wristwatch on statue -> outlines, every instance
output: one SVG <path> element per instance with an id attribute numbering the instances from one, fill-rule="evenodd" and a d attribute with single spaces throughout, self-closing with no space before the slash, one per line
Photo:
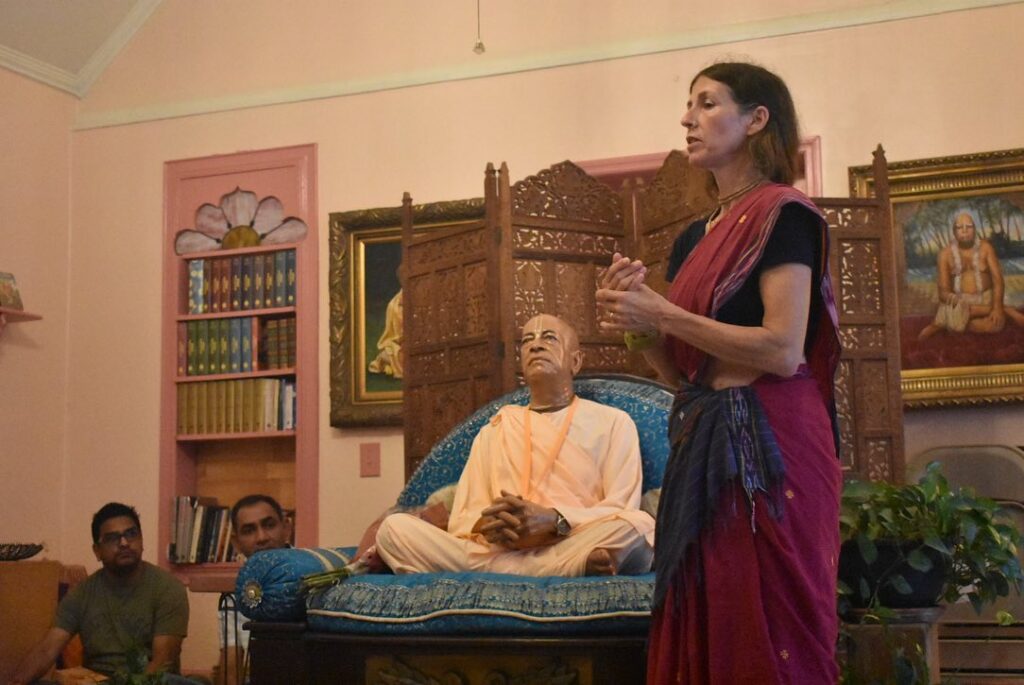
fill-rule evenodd
<path id="1" fill-rule="evenodd" d="M 567 519 L 559 512 L 555 510 L 556 515 L 555 526 L 555 532 L 558 537 L 568 537 L 571 531 L 571 526 Z"/>

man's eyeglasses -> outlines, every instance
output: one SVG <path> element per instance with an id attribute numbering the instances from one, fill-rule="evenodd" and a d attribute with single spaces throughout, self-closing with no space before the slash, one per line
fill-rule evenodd
<path id="1" fill-rule="evenodd" d="M 122 537 L 129 543 L 139 539 L 141 532 L 138 527 L 132 527 L 120 532 L 111 532 L 101 535 L 99 541 L 101 545 L 113 547 L 119 544 Z"/>

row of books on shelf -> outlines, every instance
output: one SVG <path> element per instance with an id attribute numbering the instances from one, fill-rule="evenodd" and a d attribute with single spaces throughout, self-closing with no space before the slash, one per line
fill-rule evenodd
<path id="1" fill-rule="evenodd" d="M 223 506 L 219 506 L 215 498 L 191 496 L 179 496 L 174 498 L 174 513 L 168 557 L 172 563 L 206 563 L 235 561 L 237 554 L 231 541 L 231 531 L 230 508 Z"/>
<path id="2" fill-rule="evenodd" d="M 190 435 L 268 432 L 296 429 L 296 381 L 290 378 L 248 378 L 250 379 L 187 383 L 177 384 L 177 434 Z"/>
<path id="3" fill-rule="evenodd" d="M 189 284 L 188 299 L 188 314 L 204 314 L 256 309 L 294 306 L 296 294 L 296 256 L 294 248 L 248 255 L 194 259 L 188 261 Z"/>
<path id="4" fill-rule="evenodd" d="M 206 319 L 177 323 L 177 372 L 179 376 L 187 376 L 234 373 L 246 373 L 252 371 L 294 367 L 296 350 L 296 319 L 292 317 L 261 320 L 257 316 L 225 319 Z"/>

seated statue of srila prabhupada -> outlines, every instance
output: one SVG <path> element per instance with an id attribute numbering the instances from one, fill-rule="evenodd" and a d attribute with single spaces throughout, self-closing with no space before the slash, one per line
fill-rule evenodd
<path id="1" fill-rule="evenodd" d="M 560 318 L 539 314 L 524 325 L 520 350 L 523 375 L 531 393 L 529 406 L 505 405 L 478 434 L 457 487 L 446 531 L 412 514 L 398 513 L 385 517 L 376 534 L 376 554 L 396 573 L 451 571 L 476 571 L 538 576 L 570 576 L 644 573 L 650 569 L 653 553 L 654 519 L 639 508 L 642 494 L 642 470 L 636 426 L 626 412 L 574 396 L 573 379 L 583 362 L 576 332 Z"/>

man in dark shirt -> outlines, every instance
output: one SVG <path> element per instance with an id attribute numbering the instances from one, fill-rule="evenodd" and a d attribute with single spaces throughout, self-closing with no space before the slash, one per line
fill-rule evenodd
<path id="1" fill-rule="evenodd" d="M 53 627 L 20 663 L 8 685 L 24 685 L 43 676 L 76 633 L 81 636 L 84 649 L 84 667 L 106 675 L 129 670 L 129 657 L 145 661 L 145 672 L 177 673 L 182 642 L 187 633 L 189 610 L 186 590 L 182 584 L 168 572 L 142 560 L 143 538 L 138 514 L 133 507 L 114 502 L 104 505 L 94 516 L 92 522 L 93 552 L 103 567 L 74 588 L 60 603 Z M 183 682 L 170 676 L 165 682 Z"/>

